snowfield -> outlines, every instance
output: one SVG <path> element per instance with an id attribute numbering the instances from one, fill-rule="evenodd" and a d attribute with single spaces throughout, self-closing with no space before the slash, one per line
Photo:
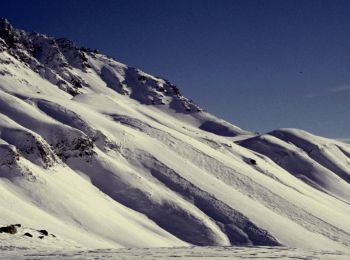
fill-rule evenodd
<path id="1" fill-rule="evenodd" d="M 69 250 L 63 251 L 56 250 L 48 251 L 44 249 L 29 250 L 25 249 L 16 250 L 11 248 L 3 248 L 1 256 L 7 259 L 133 259 L 143 259 L 147 260 L 154 259 L 165 259 L 180 258 L 185 260 L 208 259 L 212 260 L 223 259 L 268 259 L 294 260 L 298 259 L 303 260 L 307 259 L 314 260 L 318 259 L 327 260 L 349 260 L 350 254 L 339 251 L 315 250 L 308 250 L 283 247 L 179 247 L 172 247 L 170 248 L 134 248 L 112 249 L 79 250 L 73 251 Z"/>
<path id="2" fill-rule="evenodd" d="M 325 259 L 347 259 L 350 245 L 350 144 L 319 137 L 298 129 L 280 129 L 264 134 L 248 132 L 206 112 L 182 95 L 177 87 L 164 79 L 152 76 L 140 70 L 122 64 L 94 50 L 78 47 L 66 39 L 57 39 L 36 33 L 28 33 L 14 28 L 5 20 L 0 20 L 0 227 L 20 223 L 16 234 L 0 233 L 0 255 L 6 258 L 21 256 L 27 259 L 41 257 L 129 257 L 134 258 L 146 256 L 169 257 L 174 254 L 190 258 L 211 257 L 275 257 L 289 259 L 293 257 L 319 256 Z M 41 237 L 39 230 L 47 230 L 49 235 Z"/>

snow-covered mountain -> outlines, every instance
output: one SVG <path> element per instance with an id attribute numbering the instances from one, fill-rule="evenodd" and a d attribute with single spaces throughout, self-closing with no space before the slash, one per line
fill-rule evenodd
<path id="1" fill-rule="evenodd" d="M 187 246 L 192 245 L 259 245 L 342 250 L 350 246 L 350 144 L 319 137 L 297 129 L 281 129 L 263 135 L 246 131 L 206 112 L 181 94 L 176 86 L 164 79 L 152 76 L 140 70 L 123 64 L 95 50 L 79 47 L 69 40 L 52 38 L 42 34 L 25 32 L 14 28 L 3 18 L 0 22 L 0 227 L 20 222 L 19 232 L 15 234 L 0 233 L 1 245 L 18 245 L 65 248 L 97 248 Z M 39 239 L 37 233 L 44 228 L 54 235 Z M 34 237 L 24 236 L 24 232 L 31 233 Z"/>

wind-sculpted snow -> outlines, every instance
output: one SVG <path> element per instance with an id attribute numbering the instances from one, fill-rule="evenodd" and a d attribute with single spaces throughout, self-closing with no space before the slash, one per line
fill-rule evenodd
<path id="1" fill-rule="evenodd" d="M 310 185 L 318 189 L 343 199 L 350 202 L 350 186 L 347 180 L 347 175 L 342 175 L 338 176 L 337 172 L 325 167 L 330 160 L 320 156 L 320 150 L 325 149 L 314 145 L 304 146 L 297 146 L 298 143 L 292 142 L 293 138 L 282 140 L 273 135 L 279 136 L 278 131 L 270 133 L 272 135 L 262 135 L 245 140 L 239 142 L 241 145 L 265 155 L 272 159 L 273 161 L 289 172 Z M 339 160 L 343 159 L 346 160 L 345 154 L 341 154 L 329 162 L 331 163 L 340 166 Z M 330 149 L 334 149 L 333 155 L 339 153 L 337 144 L 332 144 Z M 339 176 L 345 176 L 344 180 Z M 321 142 L 317 144 L 323 146 Z"/>
<path id="2" fill-rule="evenodd" d="M 22 128 L 7 127 L 1 124 L 0 129 L 1 133 L 0 138 L 9 143 L 15 146 L 23 157 L 33 162 L 34 163 L 44 167 L 44 168 L 52 166 L 56 160 L 55 155 L 48 144 L 38 135 Z M 6 119 L 0 117 L 3 123 Z"/>
<path id="3" fill-rule="evenodd" d="M 49 230 L 56 236 L 49 239 L 21 235 L 0 237 L 18 246 L 44 244 L 49 247 L 82 250 L 97 248 L 141 247 L 231 246 L 286 246 L 300 248 L 346 250 L 350 245 L 350 183 L 350 146 L 340 142 L 318 137 L 300 130 L 284 129 L 261 135 L 243 130 L 204 111 L 192 101 L 182 96 L 178 88 L 168 81 L 120 63 L 92 49 L 78 47 L 68 39 L 57 39 L 36 33 L 28 33 L 14 28 L 5 20 L 1 20 L 0 28 L 0 225 L 20 223 L 28 230 Z"/>
<path id="4" fill-rule="evenodd" d="M 350 183 L 349 153 L 345 152 L 349 149 L 349 145 L 341 144 L 343 143 L 331 142 L 319 137 L 314 137 L 310 134 L 303 131 L 290 129 L 285 129 L 287 130 L 274 131 L 269 134 L 276 136 L 276 137 L 289 142 L 302 149 L 314 160 L 335 173 L 340 177 L 349 183 Z"/>

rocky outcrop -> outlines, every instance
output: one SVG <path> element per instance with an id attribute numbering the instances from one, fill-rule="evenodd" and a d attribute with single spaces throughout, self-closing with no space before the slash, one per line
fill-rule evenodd
<path id="1" fill-rule="evenodd" d="M 10 226 L 6 226 L 0 227 L 0 233 L 16 234 L 17 233 L 17 229 L 15 225 L 8 225 Z"/>

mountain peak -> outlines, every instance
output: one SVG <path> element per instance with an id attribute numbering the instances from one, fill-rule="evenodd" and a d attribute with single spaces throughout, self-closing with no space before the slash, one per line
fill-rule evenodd
<path id="1" fill-rule="evenodd" d="M 37 33 L 30 33 L 14 28 L 6 18 L 1 18 L 0 23 L 0 36 L 4 41 L 1 45 L 3 50 L 7 49 L 10 54 L 18 60 L 24 63 L 35 72 L 62 90 L 74 96 L 90 91 L 93 87 L 76 71 L 78 70 L 83 73 L 94 72 L 105 82 L 106 86 L 123 95 L 127 95 L 143 104 L 152 105 L 165 105 L 178 112 L 185 113 L 196 113 L 203 110 L 190 100 L 182 96 L 178 88 L 166 80 L 152 76 L 142 71 L 120 63 L 113 59 L 88 48 L 84 48 L 78 47 L 72 40 L 65 38 L 56 38 Z"/>
<path id="2" fill-rule="evenodd" d="M 0 20 L 0 25 L 3 26 L 4 24 L 9 25 L 11 25 L 8 19 L 3 17 L 1 17 Z"/>
<path id="3" fill-rule="evenodd" d="M 0 18 L 0 35 L 1 37 L 3 33 L 7 33 L 13 30 L 13 27 L 9 21 L 5 18 Z"/>
<path id="4" fill-rule="evenodd" d="M 10 46 L 12 46 L 15 40 L 15 30 L 13 26 L 11 24 L 6 18 L 0 18 L 0 38 L 1 38 Z"/>

